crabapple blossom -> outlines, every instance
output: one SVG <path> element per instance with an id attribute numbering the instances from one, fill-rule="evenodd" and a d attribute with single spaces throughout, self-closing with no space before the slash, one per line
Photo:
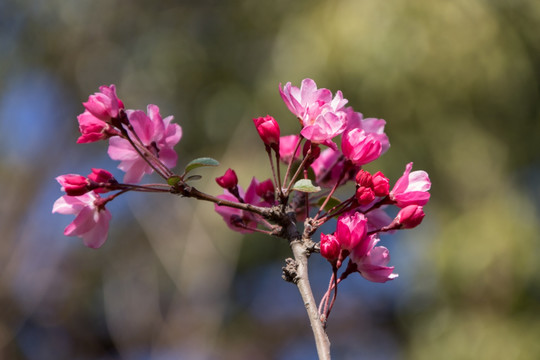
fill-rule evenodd
<path id="1" fill-rule="evenodd" d="M 230 189 L 236 187 L 238 183 L 238 179 L 236 174 L 235 171 L 229 168 L 225 173 L 224 175 L 215 179 L 217 184 L 221 187 L 225 189 Z"/>
<path id="2" fill-rule="evenodd" d="M 81 114 L 77 116 L 79 124 L 79 129 L 82 135 L 77 139 L 77 143 L 89 143 L 110 138 L 110 137 L 119 135 L 121 133 L 108 123 L 105 122 L 97 118 L 93 115 L 87 110 Z"/>
<path id="3" fill-rule="evenodd" d="M 382 144 L 371 134 L 362 129 L 356 128 L 343 133 L 341 148 L 344 156 L 356 165 L 360 166 L 376 160 L 382 154 Z"/>
<path id="4" fill-rule="evenodd" d="M 343 249 L 351 251 L 367 236 L 367 219 L 363 213 L 356 212 L 351 215 L 344 215 L 338 219 L 335 236 L 341 247 Z"/>
<path id="5" fill-rule="evenodd" d="M 163 119 L 159 113 L 159 108 L 155 105 L 148 105 L 147 110 L 148 115 L 139 110 L 131 111 L 126 111 L 129 121 L 133 128 L 135 137 L 139 139 L 144 149 L 152 154 L 162 162 L 166 167 L 171 168 L 176 165 L 177 155 L 173 148 L 180 140 L 182 136 L 182 128 L 177 124 L 171 124 L 173 117 L 169 116 Z M 126 173 L 124 177 L 124 182 L 129 183 L 138 183 L 145 174 L 150 174 L 154 171 L 132 146 L 128 140 L 118 137 L 110 138 L 109 144 L 108 153 L 112 159 L 121 161 L 118 167 Z"/>
<path id="6" fill-rule="evenodd" d="M 375 199 L 375 194 L 372 188 L 370 187 L 359 186 L 356 191 L 355 195 L 356 199 L 360 205 L 367 205 L 374 201 Z"/>
<path id="7" fill-rule="evenodd" d="M 301 138 L 297 135 L 287 135 L 280 137 L 279 148 L 280 158 L 283 162 L 288 164 L 292 159 L 296 160 L 300 157 L 300 153 L 301 149 L 297 146 Z"/>
<path id="8" fill-rule="evenodd" d="M 381 155 L 385 153 L 389 149 L 390 145 L 388 137 L 384 131 L 386 121 L 382 119 L 372 118 L 368 118 L 364 119 L 362 114 L 354 111 L 352 107 L 347 107 L 345 111 L 347 115 L 347 131 L 357 128 L 362 129 L 367 133 L 372 135 L 371 136 L 381 144 Z"/>
<path id="9" fill-rule="evenodd" d="M 422 206 L 416 205 L 408 205 L 400 210 L 396 217 L 394 221 L 400 228 L 407 229 L 413 228 L 419 225 L 422 221 L 425 216 Z"/>
<path id="10" fill-rule="evenodd" d="M 383 173 L 379 171 L 377 173 L 373 174 L 372 179 L 373 187 L 372 187 L 375 194 L 377 196 L 383 197 L 388 195 L 389 193 L 389 179 L 385 177 Z"/>
<path id="11" fill-rule="evenodd" d="M 376 234 L 372 234 L 363 238 L 352 251 L 350 255 L 351 262 L 356 265 L 356 270 L 366 279 L 373 282 L 383 283 L 392 280 L 398 276 L 397 274 L 393 274 L 394 267 L 385 266 L 390 262 L 390 255 L 388 249 L 382 246 L 374 246 L 380 241 Z"/>
<path id="12" fill-rule="evenodd" d="M 429 191 L 431 187 L 431 183 L 428 174 L 424 171 L 420 170 L 411 172 L 413 164 L 412 161 L 406 165 L 405 171 L 403 174 L 398 180 L 389 194 L 390 199 L 396 202 L 396 205 L 401 208 L 411 205 L 424 205 L 429 201 L 430 195 Z"/>
<path id="13" fill-rule="evenodd" d="M 323 257 L 330 261 L 336 261 L 340 254 L 341 250 L 340 245 L 335 236 L 331 234 L 326 235 L 321 233 L 320 242 L 320 252 Z"/>
<path id="14" fill-rule="evenodd" d="M 283 89 L 280 84 L 280 94 L 286 105 L 293 114 L 297 116 L 302 126 L 301 135 L 312 142 L 324 144 L 335 148 L 336 145 L 330 140 L 340 134 L 346 129 L 347 123 L 347 115 L 343 110 L 347 100 L 343 98 L 341 91 L 338 91 L 333 99 L 330 90 L 322 88 L 318 89 L 315 82 L 311 79 L 304 79 L 300 88 L 292 86 L 290 82 L 286 83 Z"/>
<path id="15" fill-rule="evenodd" d="M 75 219 L 64 229 L 64 235 L 69 236 L 77 236 L 83 239 L 84 244 L 91 248 L 99 248 L 106 241 L 109 224 L 112 216 L 109 211 L 102 204 L 103 200 L 96 192 L 91 191 L 79 196 L 74 196 L 64 195 L 55 201 L 52 212 L 66 215 L 71 214 L 76 215 Z"/>
<path id="16" fill-rule="evenodd" d="M 60 184 L 63 187 L 60 189 L 70 196 L 79 196 L 84 194 L 89 191 L 89 182 L 87 178 L 83 176 L 76 174 L 67 174 L 56 177 L 56 179 Z"/>
<path id="17" fill-rule="evenodd" d="M 83 104 L 87 111 L 92 114 L 96 118 L 105 122 L 109 122 L 112 118 L 116 118 L 119 114 L 119 110 L 124 108 L 123 102 L 117 97 L 115 84 L 108 86 L 101 86 L 99 92 L 89 96 L 89 100 Z"/>
<path id="18" fill-rule="evenodd" d="M 259 134 L 265 145 L 269 146 L 273 148 L 277 151 L 279 151 L 280 131 L 279 125 L 275 119 L 272 116 L 268 115 L 265 117 L 254 118 L 253 121 Z"/>
<path id="19" fill-rule="evenodd" d="M 331 148 L 328 148 L 321 152 L 320 156 L 312 163 L 311 167 L 314 171 L 317 183 L 323 187 L 333 187 L 343 174 L 342 184 L 351 179 L 354 168 L 352 168 L 344 174 L 345 168 L 345 159 L 340 151 L 335 150 Z"/>
<path id="20" fill-rule="evenodd" d="M 251 229 L 256 227 L 260 219 L 254 214 L 248 211 L 220 205 L 216 202 L 215 207 L 215 211 L 222 216 L 227 225 L 233 230 L 243 233 L 250 233 L 254 231 Z M 240 202 L 257 206 L 269 207 L 273 205 L 260 195 L 264 195 L 264 189 L 266 189 L 268 180 L 261 183 L 254 176 L 250 184 L 245 192 L 241 186 L 237 186 L 238 193 L 238 197 L 227 189 L 224 190 L 224 194 L 217 196 L 218 199 L 221 199 L 234 202 Z M 273 201 L 273 189 L 272 191 L 272 203 Z"/>

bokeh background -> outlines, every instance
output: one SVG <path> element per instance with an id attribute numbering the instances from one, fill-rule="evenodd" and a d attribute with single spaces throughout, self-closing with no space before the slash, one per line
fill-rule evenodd
<path id="1" fill-rule="evenodd" d="M 379 169 L 396 181 L 408 161 L 429 173 L 434 187 L 423 226 L 383 240 L 401 277 L 387 284 L 371 284 L 356 275 L 343 283 L 328 329 L 335 359 L 540 359 L 540 222 L 540 2 L 533 0 L 287 0 L 265 1 L 21 0 L 0 0 L 0 359 L 158 359 L 314 359 L 316 355 L 309 325 L 296 287 L 281 280 L 281 268 L 290 251 L 284 241 L 256 235 L 241 236 L 229 230 L 209 204 L 171 196 L 124 196 L 112 203 L 113 221 L 108 242 L 98 251 L 85 248 L 80 240 L 61 235 L 71 217 L 51 214 L 52 202 L 62 194 L 53 177 L 66 173 L 87 174 L 92 166 L 105 168 L 122 178 L 116 163 L 106 157 L 106 143 L 76 145 L 78 115 L 86 98 L 101 85 L 114 83 L 128 108 L 145 108 L 149 102 L 159 105 L 163 115 L 173 114 L 185 133 L 178 149 L 180 168 L 195 157 L 212 156 L 221 162 L 219 169 L 201 169 L 198 187 L 216 195 L 220 192 L 213 179 L 233 166 L 245 187 L 253 176 L 270 177 L 266 156 L 250 118 L 271 114 L 279 120 L 283 134 L 297 132 L 297 123 L 279 97 L 277 84 L 312 77 L 319 86 L 342 91 L 352 106 L 366 116 L 386 119 L 392 149 L 367 169 Z M 331 270 L 317 255 L 310 263 L 316 298 L 321 298 Z"/>

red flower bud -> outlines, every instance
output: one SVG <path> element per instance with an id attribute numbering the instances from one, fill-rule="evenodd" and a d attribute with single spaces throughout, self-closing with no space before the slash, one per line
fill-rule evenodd
<path id="1" fill-rule="evenodd" d="M 369 187 L 369 188 L 373 187 L 373 183 L 371 174 L 368 172 L 364 170 L 360 170 L 357 174 L 355 179 L 357 184 L 362 187 Z"/>
<path id="2" fill-rule="evenodd" d="M 96 184 L 91 184 L 94 186 L 99 186 L 98 184 L 108 184 L 113 182 L 116 183 L 116 180 L 111 173 L 103 169 L 100 169 L 92 168 L 92 173 L 88 175 L 88 179 Z M 98 187 L 93 190 L 97 193 L 104 193 L 109 191 L 109 190 L 103 187 Z"/>
<path id="3" fill-rule="evenodd" d="M 389 179 L 385 177 L 383 173 L 379 171 L 372 176 L 373 188 L 373 190 L 376 196 L 379 196 L 383 197 L 388 195 L 389 193 Z"/>
<path id="4" fill-rule="evenodd" d="M 88 188 L 89 183 L 87 179 L 83 176 L 75 174 L 69 174 L 65 175 L 57 176 L 56 180 L 61 184 L 63 192 L 64 190 L 68 196 L 81 196 L 89 191 L 89 186 Z"/>
<path id="5" fill-rule="evenodd" d="M 330 234 L 326 235 L 321 233 L 320 247 L 320 251 L 321 255 L 330 261 L 335 261 L 338 259 L 341 249 L 340 245 L 335 236 Z"/>
<path id="6" fill-rule="evenodd" d="M 253 121 L 260 136 L 263 141 L 266 145 L 271 146 L 274 150 L 279 151 L 280 129 L 278 123 L 272 116 L 268 115 L 266 117 L 254 118 Z"/>
<path id="7" fill-rule="evenodd" d="M 366 205 L 370 203 L 375 199 L 375 195 L 372 189 L 369 187 L 360 186 L 356 191 L 355 197 L 360 205 Z"/>
<path id="8" fill-rule="evenodd" d="M 224 175 L 215 179 L 218 185 L 221 187 L 225 189 L 230 189 L 236 187 L 238 183 L 238 179 L 236 174 L 235 171 L 229 168 L 225 173 Z"/>
<path id="9" fill-rule="evenodd" d="M 413 228 L 419 225 L 422 221 L 425 215 L 424 211 L 422 206 L 414 205 L 409 205 L 400 210 L 394 221 L 402 227 L 400 228 L 408 229 Z"/>

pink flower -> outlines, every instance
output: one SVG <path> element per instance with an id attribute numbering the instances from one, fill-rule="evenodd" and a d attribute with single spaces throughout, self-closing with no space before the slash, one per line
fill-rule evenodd
<path id="1" fill-rule="evenodd" d="M 347 123 L 347 118 L 346 114 L 343 110 L 347 100 L 343 98 L 341 91 L 337 92 L 333 100 L 332 93 L 327 89 L 317 89 L 316 83 L 310 79 L 304 79 L 300 88 L 295 87 L 289 82 L 282 88 L 280 84 L 280 95 L 289 109 L 300 121 L 303 128 L 300 133 L 307 139 L 313 142 L 331 146 L 335 146 L 331 139 L 340 134 L 346 129 Z"/>
<path id="2" fill-rule="evenodd" d="M 408 205 L 399 211 L 394 221 L 400 228 L 404 229 L 408 229 L 413 228 L 419 225 L 422 221 L 425 216 L 422 206 L 414 205 Z"/>
<path id="3" fill-rule="evenodd" d="M 320 244 L 320 251 L 321 255 L 330 261 L 334 261 L 338 259 L 341 251 L 340 245 L 335 236 L 333 235 L 326 235 L 321 233 Z"/>
<path id="4" fill-rule="evenodd" d="M 368 133 L 362 129 L 356 128 L 343 133 L 341 148 L 344 156 L 356 165 L 361 166 L 377 159 L 381 155 L 382 149 L 381 143 L 370 133 Z"/>
<path id="5" fill-rule="evenodd" d="M 254 118 L 253 121 L 259 134 L 259 135 L 265 144 L 272 147 L 277 151 L 279 151 L 280 133 L 280 129 L 278 123 L 272 116 L 268 115 L 266 117 Z"/>
<path id="6" fill-rule="evenodd" d="M 407 164 L 404 174 L 398 180 L 389 195 L 391 200 L 395 201 L 398 207 L 402 208 L 411 205 L 417 205 L 424 206 L 429 200 L 430 196 L 429 191 L 431 184 L 428 174 L 424 171 L 417 171 L 411 172 L 413 164 L 412 162 Z"/>
<path id="7" fill-rule="evenodd" d="M 388 137 L 385 133 L 384 130 L 386 123 L 384 119 L 369 118 L 363 119 L 363 115 L 359 112 L 355 112 L 352 107 L 347 107 L 345 111 L 347 115 L 347 131 L 349 131 L 356 128 L 364 130 L 367 134 L 371 134 L 372 137 L 381 144 L 381 155 L 385 153 L 389 149 L 390 145 Z"/>
<path id="8" fill-rule="evenodd" d="M 109 87 L 105 86 L 101 86 L 99 92 L 89 96 L 89 100 L 83 104 L 87 111 L 100 120 L 107 122 L 114 118 L 118 117 L 119 111 L 120 109 L 124 108 L 122 101 L 117 98 L 115 85 L 110 85 Z"/>
<path id="9" fill-rule="evenodd" d="M 329 148 L 321 152 L 320 156 L 313 162 L 311 166 L 315 174 L 317 184 L 323 187 L 333 187 L 339 179 L 345 167 L 344 159 L 340 151 Z M 341 183 L 344 183 L 351 179 L 351 174 L 346 173 Z"/>
<path id="10" fill-rule="evenodd" d="M 356 212 L 352 215 L 345 215 L 338 219 L 335 235 L 342 249 L 351 251 L 367 236 L 367 220 L 364 214 Z"/>
<path id="11" fill-rule="evenodd" d="M 256 194 L 266 203 L 262 206 L 264 206 L 268 205 L 269 206 L 273 205 L 275 202 L 275 188 L 273 183 L 272 180 L 268 179 L 264 181 L 257 184 L 255 188 Z"/>
<path id="12" fill-rule="evenodd" d="M 79 124 L 79 129 L 82 135 L 77 139 L 77 143 L 88 143 L 106 139 L 120 134 L 114 127 L 107 123 L 97 118 L 93 115 L 87 110 L 81 114 L 77 116 Z"/>
<path id="13" fill-rule="evenodd" d="M 255 228 L 259 223 L 260 217 L 250 212 L 222 205 L 215 204 L 215 211 L 222 216 L 227 225 L 233 230 L 242 233 L 251 233 L 254 231 L 249 228 Z M 237 186 L 238 194 L 243 201 L 243 202 L 254 205 L 267 207 L 272 205 L 256 193 L 261 191 L 268 185 L 264 185 L 265 182 L 260 183 L 254 176 L 249 186 L 245 192 L 241 186 Z M 224 190 L 225 193 L 216 197 L 233 202 L 239 202 L 239 199 L 228 190 Z"/>
<path id="14" fill-rule="evenodd" d="M 56 177 L 56 179 L 61 186 L 63 187 L 60 189 L 70 196 L 79 196 L 84 194 L 90 191 L 89 186 L 89 182 L 86 177 L 76 174 L 67 174 Z"/>
<path id="15" fill-rule="evenodd" d="M 300 157 L 300 153 L 301 149 L 299 147 L 297 148 L 298 142 L 300 141 L 300 137 L 297 135 L 289 135 L 280 137 L 279 147 L 280 155 L 280 159 L 284 162 L 288 164 L 294 156 L 294 161 Z M 296 152 L 297 153 L 293 154 L 296 148 Z"/>
<path id="16" fill-rule="evenodd" d="M 350 255 L 351 260 L 357 267 L 357 271 L 366 279 L 373 282 L 383 283 L 397 277 L 399 275 L 393 273 L 394 267 L 385 266 L 390 262 L 390 255 L 388 249 L 382 246 L 376 247 L 375 246 L 379 240 L 375 234 L 363 238 L 363 241 L 358 244 L 352 251 Z"/>
<path id="17" fill-rule="evenodd" d="M 230 189 L 236 187 L 238 183 L 238 179 L 236 174 L 235 171 L 229 168 L 225 173 L 224 175 L 215 179 L 218 185 L 221 187 L 225 189 Z"/>
<path id="18" fill-rule="evenodd" d="M 173 148 L 180 140 L 182 135 L 182 128 L 177 124 L 171 124 L 173 117 L 170 116 L 163 119 L 159 113 L 159 108 L 155 105 L 148 105 L 147 110 L 148 116 L 141 110 L 127 111 L 128 118 L 135 132 L 140 139 L 143 145 L 157 157 L 166 166 L 170 168 L 176 166 L 177 155 Z M 138 183 L 145 174 L 151 174 L 153 170 L 131 145 L 128 140 L 118 137 L 110 138 L 109 144 L 108 153 L 112 159 L 121 161 L 118 168 L 126 172 L 124 178 L 124 182 L 129 183 Z"/>
<path id="19" fill-rule="evenodd" d="M 109 222 L 112 216 L 108 210 L 101 204 L 102 200 L 100 196 L 93 192 L 89 192 L 80 196 L 71 196 L 65 195 L 61 197 L 54 203 L 52 212 L 66 215 L 71 214 L 76 215 L 75 219 L 64 229 L 64 235 L 69 236 L 77 236 L 82 238 L 85 245 L 91 248 L 99 248 L 106 240 L 109 226 Z"/>

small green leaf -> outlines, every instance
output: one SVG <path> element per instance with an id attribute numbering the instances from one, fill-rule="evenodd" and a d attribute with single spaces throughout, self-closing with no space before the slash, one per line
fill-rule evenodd
<path id="1" fill-rule="evenodd" d="M 177 175 L 173 175 L 167 179 L 167 183 L 171 186 L 175 186 L 180 180 L 181 182 L 181 177 Z"/>
<path id="2" fill-rule="evenodd" d="M 342 202 L 338 199 L 334 197 L 330 197 L 327 203 L 324 208 L 325 211 L 328 211 L 337 206 Z M 326 199 L 326 197 L 321 197 L 317 203 L 319 206 L 323 206 L 322 205 Z"/>
<path id="3" fill-rule="evenodd" d="M 195 181 L 200 179 L 203 177 L 200 175 L 193 175 L 189 176 L 186 180 L 187 181 Z"/>
<path id="4" fill-rule="evenodd" d="M 301 179 L 296 182 L 292 188 L 292 190 L 294 190 L 302 192 L 312 193 L 321 191 L 321 188 L 312 184 L 311 180 L 307 179 Z"/>
<path id="5" fill-rule="evenodd" d="M 209 166 L 218 166 L 219 162 L 216 160 L 212 158 L 206 157 L 202 157 L 204 158 L 198 158 L 193 160 L 188 164 L 186 165 L 185 169 L 184 174 L 186 174 L 195 169 L 200 167 Z"/>

